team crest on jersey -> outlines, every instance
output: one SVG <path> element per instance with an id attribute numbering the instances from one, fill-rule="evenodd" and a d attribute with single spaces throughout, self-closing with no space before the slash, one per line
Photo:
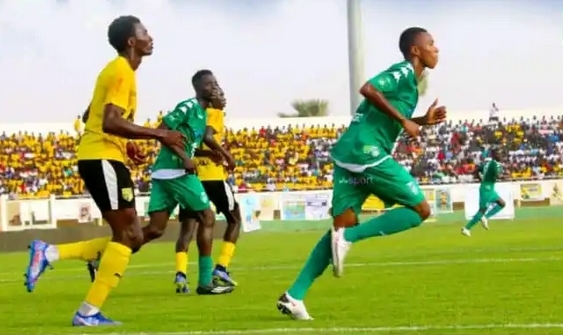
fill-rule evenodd
<path id="1" fill-rule="evenodd" d="M 203 203 L 207 203 L 209 200 L 207 194 L 204 192 L 203 191 L 200 195 L 200 199 Z"/>
<path id="2" fill-rule="evenodd" d="M 123 199 L 128 202 L 132 201 L 134 196 L 132 188 L 125 188 L 121 189 L 121 194 Z"/>

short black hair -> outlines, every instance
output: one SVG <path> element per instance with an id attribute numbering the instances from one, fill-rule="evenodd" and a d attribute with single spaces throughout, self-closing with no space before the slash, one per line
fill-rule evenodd
<path id="1" fill-rule="evenodd" d="M 399 40 L 399 48 L 405 59 L 410 58 L 410 51 L 415 42 L 417 36 L 422 33 L 427 33 L 426 29 L 419 27 L 411 27 L 404 30 L 401 34 Z"/>
<path id="2" fill-rule="evenodd" d="M 213 75 L 212 71 L 211 71 L 207 69 L 203 69 L 198 71 L 192 76 L 192 84 L 195 88 L 196 85 L 204 76 L 209 75 Z"/>
<path id="3" fill-rule="evenodd" d="M 135 25 L 141 22 L 140 19 L 134 16 L 129 15 L 127 16 L 121 16 L 115 19 L 111 23 L 108 28 L 108 39 L 111 46 L 119 53 L 124 52 L 127 48 L 128 43 L 128 39 L 134 36 L 135 32 Z"/>

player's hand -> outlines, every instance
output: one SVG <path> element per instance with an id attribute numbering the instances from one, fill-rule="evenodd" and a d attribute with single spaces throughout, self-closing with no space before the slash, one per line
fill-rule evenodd
<path id="1" fill-rule="evenodd" d="M 428 125 L 433 125 L 441 123 L 446 121 L 447 117 L 447 111 L 445 106 L 438 106 L 438 99 L 436 99 L 430 106 L 425 116 L 425 123 Z"/>
<path id="2" fill-rule="evenodd" d="M 146 160 L 146 156 L 141 150 L 135 142 L 131 141 L 129 141 L 128 143 L 127 141 L 126 149 L 128 157 L 132 160 L 134 164 L 138 165 L 143 164 Z"/>
<path id="3" fill-rule="evenodd" d="M 195 163 L 192 159 L 188 159 L 183 161 L 183 166 L 185 170 L 188 174 L 195 174 L 196 168 Z"/>
<path id="4" fill-rule="evenodd" d="M 168 130 L 166 129 L 162 129 L 159 137 L 159 141 L 166 146 L 169 147 L 177 146 L 178 147 L 185 148 L 185 143 L 186 139 L 184 135 L 177 131 Z"/>
<path id="5" fill-rule="evenodd" d="M 233 157 L 230 154 L 225 157 L 224 157 L 227 164 L 227 168 L 228 170 L 233 171 L 236 167 L 236 163 Z"/>
<path id="6" fill-rule="evenodd" d="M 402 122 L 402 126 L 407 134 L 412 137 L 415 137 L 419 136 L 420 132 L 420 126 L 413 121 L 409 119 L 404 119 Z"/>

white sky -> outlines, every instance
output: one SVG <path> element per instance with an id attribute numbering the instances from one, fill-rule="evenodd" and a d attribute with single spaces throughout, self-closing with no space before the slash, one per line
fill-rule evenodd
<path id="1" fill-rule="evenodd" d="M 139 101 L 138 122 L 174 105 L 177 101 L 193 95 L 190 83 L 190 76 L 199 68 L 208 68 L 214 71 L 226 92 L 229 104 L 227 111 L 231 117 L 273 117 L 279 112 L 291 112 L 290 101 L 299 98 L 321 98 L 329 100 L 331 115 L 347 115 L 349 103 L 345 0 L 92 0 L 0 0 L 0 100 L 2 104 L 1 122 L 65 122 L 82 112 L 89 102 L 97 73 L 114 54 L 107 42 L 107 25 L 117 15 L 130 14 L 139 16 L 155 39 L 155 54 L 145 60 L 138 72 Z M 441 51 L 441 64 L 431 73 L 429 95 L 420 102 L 423 109 L 435 96 L 448 106 L 450 112 L 486 110 L 494 100 L 501 109 L 518 109 L 563 107 L 563 0 L 475 0 L 471 1 L 405 0 L 363 0 L 363 31 L 366 79 L 401 58 L 397 49 L 398 35 L 407 26 L 423 26 L 432 32 Z"/>

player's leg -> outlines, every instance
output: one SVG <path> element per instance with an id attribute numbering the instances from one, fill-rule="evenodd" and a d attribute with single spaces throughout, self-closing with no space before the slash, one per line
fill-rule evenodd
<path id="1" fill-rule="evenodd" d="M 199 275 L 198 276 L 198 286 L 196 292 L 199 294 L 221 294 L 233 292 L 233 287 L 229 285 L 224 285 L 213 280 L 213 267 L 212 254 L 213 234 L 215 223 L 215 214 L 211 209 L 208 197 L 200 180 L 194 175 L 187 175 L 176 179 L 176 199 L 182 208 L 186 208 L 195 213 L 196 218 L 199 223 L 196 239 L 199 253 L 198 264 Z"/>
<path id="2" fill-rule="evenodd" d="M 175 245 L 175 266 L 176 272 L 174 281 L 176 288 L 176 293 L 188 293 L 189 291 L 187 276 L 188 264 L 188 253 L 189 245 L 193 237 L 198 226 L 198 222 L 194 213 L 184 208 L 180 208 L 179 216 L 180 226 L 180 230 L 178 238 Z"/>
<path id="3" fill-rule="evenodd" d="M 229 185 L 226 181 L 220 180 L 218 181 L 206 181 L 202 182 L 210 200 L 215 206 L 217 213 L 222 213 L 225 217 L 227 225 L 223 238 L 220 254 L 217 260 L 213 273 L 216 278 L 230 285 L 238 285 L 233 279 L 227 269 L 234 254 L 236 244 L 240 235 L 241 225 L 242 221 L 239 206 L 235 199 L 234 193 Z"/>
<path id="4" fill-rule="evenodd" d="M 487 231 L 489 228 L 488 219 L 494 216 L 504 209 L 506 205 L 505 201 L 495 192 L 497 191 L 492 191 L 491 198 L 492 204 L 487 211 L 484 216 L 481 220 L 482 225 Z"/>
<path id="5" fill-rule="evenodd" d="M 314 282 L 325 270 L 329 266 L 331 257 L 331 231 L 327 231 L 320 239 L 314 247 L 301 271 L 292 285 L 279 299 L 277 303 L 277 307 L 282 313 L 290 316 L 295 319 L 302 320 L 311 320 L 303 301 L 308 291 Z M 341 217 L 351 217 L 357 222 L 362 205 L 369 194 L 363 189 L 358 187 L 351 182 L 355 174 L 335 165 L 333 175 L 334 184 L 333 189 L 331 215 L 336 218 Z"/>
<path id="6" fill-rule="evenodd" d="M 135 207 L 134 185 L 131 179 L 130 173 L 123 163 L 109 160 L 94 160 L 92 161 L 79 161 L 78 168 L 87 188 L 100 210 L 105 221 L 110 225 L 113 234 L 112 239 L 107 245 L 101 260 L 98 273 L 83 303 L 73 318 L 73 326 L 93 326 L 116 323 L 106 318 L 99 312 L 111 290 L 117 286 L 129 262 L 132 251 L 140 248 L 143 240 L 142 233 Z"/>
<path id="7" fill-rule="evenodd" d="M 383 214 L 356 226 L 337 230 L 334 234 L 332 246 L 334 274 L 338 277 L 342 275 L 345 258 L 352 244 L 371 237 L 385 236 L 395 234 L 418 226 L 431 215 L 431 209 L 417 183 L 406 169 L 394 160 L 389 158 L 379 164 L 364 171 L 357 183 L 358 187 L 368 191 L 383 200 L 389 205 L 393 203 L 405 206 L 388 210 Z"/>
<path id="8" fill-rule="evenodd" d="M 483 218 L 485 218 L 485 215 L 491 202 L 494 198 L 492 193 L 495 192 L 483 187 L 480 187 L 479 192 L 479 208 L 476 214 L 470 219 L 466 225 L 462 228 L 461 233 L 466 236 L 471 236 L 471 230 L 478 222 L 482 222 Z M 488 228 L 488 222 L 483 224 L 484 227 Z"/>
<path id="9" fill-rule="evenodd" d="M 161 237 L 166 228 L 169 218 L 171 212 L 177 204 L 173 198 L 167 193 L 166 186 L 166 180 L 152 180 L 152 187 L 149 202 L 149 209 L 148 211 L 150 218 L 149 224 L 142 228 L 143 238 L 143 245 Z M 87 268 L 92 282 L 94 281 L 98 270 L 100 259 L 104 252 L 98 252 L 97 258 L 87 262 Z M 133 250 L 134 254 L 137 250 Z M 97 240 L 92 240 L 93 242 Z"/>

